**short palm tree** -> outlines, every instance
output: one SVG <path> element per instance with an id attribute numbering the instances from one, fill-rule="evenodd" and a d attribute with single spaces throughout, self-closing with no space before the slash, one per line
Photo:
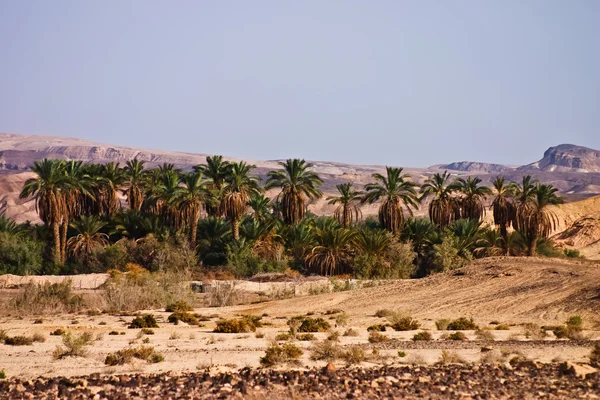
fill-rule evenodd
<path id="1" fill-rule="evenodd" d="M 323 275 L 333 275 L 340 270 L 346 268 L 350 263 L 353 253 L 355 232 L 351 230 L 343 228 L 337 228 L 335 229 L 317 230 L 315 235 L 316 245 L 306 257 L 305 261 L 308 268 L 318 272 Z"/>
<path id="2" fill-rule="evenodd" d="M 208 181 L 204 180 L 201 173 L 197 172 L 187 174 L 183 174 L 179 181 L 184 185 L 178 192 L 176 202 L 181 216 L 182 222 L 186 225 L 189 230 L 190 238 L 190 244 L 195 247 L 196 243 L 198 221 L 200 220 L 201 211 L 208 197 L 208 191 L 207 187 Z"/>
<path id="3" fill-rule="evenodd" d="M 280 211 L 285 223 L 293 225 L 297 224 L 304 218 L 308 200 L 318 199 L 322 197 L 322 193 L 319 188 L 323 183 L 322 179 L 314 172 L 309 170 L 313 165 L 304 160 L 296 159 L 289 159 L 284 162 L 278 162 L 284 170 L 270 171 L 268 177 L 265 187 L 266 190 L 273 188 L 282 188 L 281 192 L 277 197 L 277 201 L 280 202 Z"/>
<path id="4" fill-rule="evenodd" d="M 495 193 L 494 199 L 490 207 L 493 212 L 494 223 L 498 227 L 505 246 L 505 253 L 509 252 L 506 245 L 508 242 L 508 227 L 510 227 L 515 217 L 515 207 L 511 199 L 513 195 L 513 186 L 505 184 L 505 178 L 499 176 L 492 182 Z"/>
<path id="5" fill-rule="evenodd" d="M 33 197 L 35 202 L 35 206 L 41 220 L 50 228 L 53 233 L 54 241 L 54 262 L 58 265 L 62 265 L 60 227 L 64 220 L 67 210 L 65 202 L 64 192 L 68 190 L 71 184 L 65 172 L 65 163 L 61 160 L 53 160 L 45 159 L 41 161 L 36 161 L 29 169 L 38 176 L 29 179 L 25 182 L 20 195 L 21 199 Z"/>
<path id="6" fill-rule="evenodd" d="M 429 216 L 432 222 L 439 226 L 440 228 L 444 228 L 454 220 L 458 207 L 457 200 L 452 196 L 456 188 L 449 183 L 450 175 L 446 170 L 443 174 L 435 173 L 425 181 L 420 190 L 422 194 L 421 200 L 429 197 L 433 197 L 429 205 Z"/>
<path id="7" fill-rule="evenodd" d="M 194 171 L 201 173 L 212 182 L 208 185 L 210 197 L 205 205 L 207 214 L 211 216 L 221 217 L 225 211 L 221 208 L 222 204 L 221 199 L 222 193 L 221 193 L 225 180 L 229 173 L 231 168 L 231 163 L 223 159 L 223 156 L 220 155 L 208 156 L 204 165 L 198 165 L 194 167 Z"/>
<path id="8" fill-rule="evenodd" d="M 73 221 L 70 225 L 75 231 L 76 235 L 68 239 L 67 244 L 70 253 L 74 256 L 86 259 L 92 254 L 95 249 L 105 247 L 108 243 L 108 235 L 99 231 L 107 224 L 97 219 L 95 216 L 82 216 Z"/>
<path id="9" fill-rule="evenodd" d="M 256 166 L 247 164 L 243 161 L 232 164 L 222 189 L 222 209 L 226 218 L 231 222 L 233 240 L 239 240 L 239 223 L 241 219 L 245 214 L 251 197 L 260 193 L 260 188 L 258 184 L 259 178 L 255 176 L 250 175 L 250 171 Z"/>
<path id="10" fill-rule="evenodd" d="M 375 172 L 372 176 L 376 182 L 365 185 L 365 194 L 362 201 L 366 203 L 373 203 L 381 201 L 379 209 L 379 221 L 382 226 L 389 231 L 395 234 L 399 233 L 403 224 L 405 219 L 403 209 L 404 204 L 408 213 L 412 215 L 412 208 L 417 209 L 419 204 L 419 199 L 415 189 L 417 185 L 408 179 L 410 175 L 402 173 L 403 168 L 386 167 L 386 176 Z"/>
<path id="11" fill-rule="evenodd" d="M 379 256 L 383 255 L 390 245 L 391 239 L 390 241 L 391 236 L 387 231 L 380 229 L 373 229 L 363 228 L 357 231 L 354 242 L 357 248 L 361 254 L 365 254 L 371 256 Z"/>
<path id="12" fill-rule="evenodd" d="M 252 210 L 252 214 L 254 219 L 259 222 L 263 222 L 267 220 L 272 214 L 273 207 L 271 200 L 262 193 L 260 193 L 250 197 L 252 198 L 248 201 L 248 205 Z"/>
<path id="13" fill-rule="evenodd" d="M 140 211 L 144 200 L 144 193 L 147 181 L 147 171 L 144 170 L 144 161 L 136 158 L 129 161 L 128 160 L 124 169 L 125 175 L 124 186 L 126 187 L 124 194 L 126 195 L 129 206 L 132 210 Z"/>
<path id="14" fill-rule="evenodd" d="M 459 201 L 462 218 L 477 220 L 481 220 L 485 213 L 484 200 L 485 202 L 486 197 L 492 193 L 491 189 L 487 186 L 479 185 L 482 181 L 479 177 L 468 177 L 467 179 L 459 178 L 451 185 L 461 194 Z"/>
<path id="15" fill-rule="evenodd" d="M 18 224 L 13 220 L 7 217 L 2 213 L 0 215 L 0 231 L 8 234 L 12 236 L 19 236 L 24 233 L 24 227 Z"/>
<path id="16" fill-rule="evenodd" d="M 334 205 L 338 205 L 334 211 L 334 216 L 344 228 L 349 228 L 352 223 L 360 218 L 362 214 L 359 204 L 362 197 L 362 192 L 354 189 L 352 183 L 343 183 L 336 186 L 339 193 L 339 196 L 327 196 L 328 204 Z"/>

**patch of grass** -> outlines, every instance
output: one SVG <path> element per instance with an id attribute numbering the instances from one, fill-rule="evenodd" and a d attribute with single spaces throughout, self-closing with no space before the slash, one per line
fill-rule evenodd
<path id="1" fill-rule="evenodd" d="M 318 361 L 322 360 L 329 361 L 333 361 L 337 359 L 341 356 L 341 349 L 339 345 L 334 341 L 328 340 L 316 342 L 310 348 L 311 353 L 309 358 L 314 361 Z"/>
<path id="2" fill-rule="evenodd" d="M 407 353 L 404 351 L 400 350 L 398 352 L 397 351 L 398 357 L 402 358 L 406 357 Z"/>
<path id="3" fill-rule="evenodd" d="M 546 336 L 546 331 L 542 329 L 539 325 L 532 323 L 526 323 L 523 327 L 523 332 L 525 336 L 527 339 L 540 340 L 544 339 Z"/>
<path id="4" fill-rule="evenodd" d="M 472 318 L 468 319 L 464 317 L 460 317 L 460 318 L 454 320 L 449 323 L 447 327 L 447 330 L 475 330 L 479 329 Z"/>
<path id="5" fill-rule="evenodd" d="M 498 330 L 510 330 L 510 327 L 508 325 L 504 324 L 499 324 L 493 329 Z"/>
<path id="6" fill-rule="evenodd" d="M 176 313 L 179 312 L 189 312 L 193 311 L 193 307 L 186 302 L 187 301 L 180 300 L 178 301 L 170 304 L 169 303 L 165 309 L 166 312 Z"/>
<path id="7" fill-rule="evenodd" d="M 265 337 L 265 334 L 262 332 L 256 332 L 255 337 L 259 339 L 261 339 Z"/>
<path id="8" fill-rule="evenodd" d="M 9 300 L 8 305 L 8 309 L 20 315 L 54 313 L 61 312 L 70 313 L 78 311 L 84 307 L 84 303 L 81 296 L 73 294 L 72 283 L 71 279 L 66 279 L 62 282 L 58 283 L 52 283 L 47 282 L 40 284 L 30 283 L 20 290 L 14 297 Z"/>
<path id="9" fill-rule="evenodd" d="M 371 331 L 369 334 L 368 341 L 371 343 L 377 343 L 389 341 L 390 339 L 389 337 L 383 334 L 382 334 L 378 331 Z"/>
<path id="10" fill-rule="evenodd" d="M 340 356 L 346 363 L 350 365 L 355 364 L 359 364 L 365 361 L 367 357 L 363 348 L 357 345 L 352 345 L 347 347 L 344 351 L 341 352 Z"/>
<path id="11" fill-rule="evenodd" d="M 348 328 L 344 333 L 343 336 L 350 337 L 356 337 L 360 335 L 360 333 L 356 330 L 352 328 Z"/>
<path id="12" fill-rule="evenodd" d="M 159 328 L 159 327 L 156 320 L 154 316 L 150 314 L 144 314 L 146 315 L 137 316 L 131 323 L 128 327 L 129 329 L 144 328 Z"/>
<path id="13" fill-rule="evenodd" d="M 154 335 L 155 333 L 153 329 L 147 328 L 142 328 L 142 330 L 140 332 L 145 335 Z"/>
<path id="14" fill-rule="evenodd" d="M 459 331 L 448 335 L 446 339 L 447 340 L 461 341 L 468 340 L 467 336 L 463 333 Z"/>
<path id="15" fill-rule="evenodd" d="M 50 335 L 55 336 L 60 336 L 66 333 L 66 331 L 64 329 L 58 328 L 57 329 L 51 332 Z"/>
<path id="16" fill-rule="evenodd" d="M 433 339 L 431 333 L 427 331 L 423 331 L 414 335 L 412 339 L 414 341 L 429 341 Z"/>
<path id="17" fill-rule="evenodd" d="M 477 330 L 475 333 L 477 339 L 483 341 L 493 341 L 495 340 L 494 336 L 491 331 L 487 330 Z"/>
<path id="18" fill-rule="evenodd" d="M 386 331 L 386 325 L 382 324 L 376 324 L 368 327 L 367 330 L 368 332 L 375 331 L 382 332 Z"/>
<path id="19" fill-rule="evenodd" d="M 199 325 L 200 323 L 198 319 L 194 315 L 184 311 L 178 311 L 171 314 L 168 318 L 168 322 L 173 323 L 176 325 L 180 322 L 179 321 L 183 322 L 189 325 Z"/>
<path id="20" fill-rule="evenodd" d="M 340 313 L 335 316 L 335 321 L 336 325 L 342 327 L 347 325 L 349 320 L 349 318 L 348 314 L 344 313 Z"/>
<path id="21" fill-rule="evenodd" d="M 249 316 L 243 316 L 245 317 L 234 319 L 226 319 L 218 321 L 216 327 L 213 332 L 218 333 L 244 333 L 255 332 L 257 328 L 262 326 L 260 321 L 261 317 Z"/>
<path id="22" fill-rule="evenodd" d="M 316 340 L 316 338 L 314 334 L 310 333 L 306 333 L 302 334 L 297 334 L 296 336 L 297 340 L 304 341 L 311 341 Z"/>
<path id="23" fill-rule="evenodd" d="M 33 322 L 33 324 L 42 324 L 44 321 L 44 319 L 40 318 L 39 319 L 35 319 Z"/>
<path id="24" fill-rule="evenodd" d="M 6 379 L 6 373 L 4 369 L 0 370 L 0 379 Z"/>
<path id="25" fill-rule="evenodd" d="M 181 338 L 181 336 L 178 332 L 174 331 L 172 331 L 170 335 L 169 340 L 176 340 Z"/>
<path id="26" fill-rule="evenodd" d="M 437 330 L 448 330 L 448 326 L 451 322 L 451 320 L 447 319 L 440 319 L 435 322 Z"/>
<path id="27" fill-rule="evenodd" d="M 3 342 L 7 345 L 16 346 L 33 345 L 33 338 L 29 336 L 19 335 L 11 337 L 10 336 L 5 338 Z"/>
<path id="28" fill-rule="evenodd" d="M 327 337 L 327 340 L 332 341 L 339 341 L 339 338 L 341 335 L 339 331 L 331 331 Z"/>
<path id="29" fill-rule="evenodd" d="M 67 332 L 62 335 L 62 339 L 64 347 L 58 345 L 53 353 L 53 357 L 56 359 L 61 359 L 67 357 L 82 357 L 86 355 L 86 347 L 93 342 L 93 338 L 91 332 L 84 332 L 78 335 L 76 335 L 71 332 Z"/>
<path id="30" fill-rule="evenodd" d="M 280 333 L 275 336 L 275 340 L 278 341 L 287 341 L 291 340 L 293 336 L 291 334 L 287 333 Z"/>
<path id="31" fill-rule="evenodd" d="M 131 362 L 134 358 L 149 362 L 150 363 L 157 363 L 164 360 L 164 356 L 161 354 L 155 351 L 154 347 L 148 346 L 141 346 L 133 348 L 127 348 L 107 355 L 105 359 L 105 364 L 110 366 L 123 365 Z"/>
<path id="32" fill-rule="evenodd" d="M 33 334 L 32 338 L 33 342 L 37 342 L 42 343 L 46 341 L 46 337 L 42 334 L 38 332 L 37 332 Z"/>
<path id="33" fill-rule="evenodd" d="M 439 363 L 444 364 L 463 364 L 466 362 L 458 353 L 451 351 L 446 350 L 442 350 L 442 351 L 441 355 L 439 359 Z"/>
<path id="34" fill-rule="evenodd" d="M 375 316 L 381 318 L 386 318 L 394 313 L 395 312 L 389 309 L 381 309 L 376 311 Z"/>
<path id="35" fill-rule="evenodd" d="M 267 367 L 272 367 L 281 364 L 298 364 L 299 358 L 303 355 L 303 351 L 298 347 L 292 344 L 288 343 L 281 345 L 274 343 L 265 350 L 265 356 L 260 358 L 260 365 Z"/>

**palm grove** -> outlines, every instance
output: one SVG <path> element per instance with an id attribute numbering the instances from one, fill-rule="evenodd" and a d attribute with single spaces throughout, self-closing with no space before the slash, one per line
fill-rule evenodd
<path id="1" fill-rule="evenodd" d="M 325 199 L 336 208 L 332 217 L 318 217 L 308 211 L 309 203 L 324 196 L 319 187 L 324 183 L 305 160 L 291 159 L 280 163 L 280 169 L 269 172 L 264 183 L 252 172 L 255 167 L 244 162 L 229 162 L 216 155 L 187 173 L 170 164 L 147 169 L 143 160 L 132 159 L 122 167 L 117 163 L 86 164 L 79 161 L 45 160 L 35 162 L 31 169 L 36 176 L 26 181 L 21 193 L 22 199 L 33 199 L 43 225 L 18 224 L 0 215 L 0 272 L 20 274 L 87 273 L 126 268 L 129 264 L 137 264 L 152 271 L 185 269 L 204 274 L 244 277 L 263 272 L 281 272 L 290 269 L 307 274 L 349 274 L 361 278 L 396 278 L 417 277 L 461 266 L 473 257 L 546 254 L 553 249 L 548 239 L 557 219 L 548 206 L 563 202 L 551 185 L 540 184 L 527 175 L 520 183 L 507 182 L 500 176 L 488 188 L 476 177 L 452 179 L 448 173 L 435 173 L 419 185 L 399 168 L 387 167 L 384 174 L 373 174 L 372 182 L 359 189 L 349 182 L 337 185 L 337 194 Z M 482 226 L 486 198 L 492 198 L 491 210 L 495 227 Z M 362 218 L 361 206 L 368 203 L 378 205 L 378 218 Z M 421 204 L 427 205 L 429 217 L 412 217 Z M 272 200 L 265 195 L 265 189 L 277 194 Z M 121 195 L 126 199 L 126 207 L 121 204 Z"/>

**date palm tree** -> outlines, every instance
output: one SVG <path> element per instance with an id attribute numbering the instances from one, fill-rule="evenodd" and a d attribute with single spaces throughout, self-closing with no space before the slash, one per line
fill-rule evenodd
<path id="1" fill-rule="evenodd" d="M 514 193 L 513 186 L 505 184 L 505 178 L 499 176 L 492 182 L 495 193 L 495 197 L 490 207 L 493 212 L 494 223 L 499 228 L 501 237 L 502 237 L 504 249 L 506 254 L 508 253 L 508 249 L 507 245 L 508 241 L 508 227 L 510 227 L 515 217 L 515 207 L 511 199 Z"/>
<path id="2" fill-rule="evenodd" d="M 231 163 L 223 160 L 223 156 L 219 155 L 214 156 L 207 156 L 205 165 L 198 165 L 194 167 L 194 171 L 201 173 L 212 182 L 208 187 L 210 191 L 210 197 L 205 205 L 206 211 L 209 216 L 223 217 L 224 210 L 221 207 L 222 188 L 229 173 L 231 168 Z"/>
<path id="3" fill-rule="evenodd" d="M 53 254 L 54 262 L 58 265 L 62 265 L 60 227 L 64 220 L 67 210 L 64 196 L 64 192 L 69 189 L 71 183 L 65 172 L 65 163 L 61 160 L 53 160 L 45 159 L 41 161 L 36 161 L 29 169 L 38 176 L 29 179 L 25 182 L 20 195 L 20 199 L 34 198 L 36 210 L 40 218 L 49 228 L 53 233 L 54 243 L 54 249 Z"/>
<path id="4" fill-rule="evenodd" d="M 362 214 L 359 204 L 362 197 L 363 192 L 354 189 L 352 183 L 343 183 L 336 186 L 339 193 L 339 196 L 327 196 L 328 204 L 334 205 L 338 205 L 334 212 L 334 216 L 344 228 L 349 228 L 352 223 L 360 218 Z"/>
<path id="5" fill-rule="evenodd" d="M 250 175 L 250 171 L 256 166 L 247 164 L 243 161 L 232 163 L 222 189 L 222 205 L 221 207 L 224 212 L 224 216 L 230 221 L 232 229 L 232 236 L 235 241 L 239 240 L 239 222 L 246 212 L 250 198 L 260 192 L 260 188 L 258 184 L 259 178 L 255 176 Z"/>
<path id="6" fill-rule="evenodd" d="M 483 181 L 478 177 L 467 177 L 467 179 L 462 178 L 458 178 L 452 185 L 458 193 L 460 193 L 459 203 L 461 212 L 461 217 L 466 219 L 481 220 L 485 213 L 484 200 L 493 193 L 490 188 L 479 184 Z"/>
<path id="7" fill-rule="evenodd" d="M 162 169 L 158 168 L 154 174 L 153 181 L 147 187 L 146 198 L 143 204 L 142 209 L 147 212 L 157 215 L 166 221 L 175 231 L 179 229 L 181 216 L 177 201 L 179 196 L 183 189 L 179 184 L 180 178 L 179 173 L 173 169 Z"/>
<path id="8" fill-rule="evenodd" d="M 249 200 L 248 205 L 252 210 L 252 214 L 254 219 L 259 222 L 264 222 L 272 215 L 272 211 L 273 207 L 270 199 L 263 194 L 260 193 L 255 195 Z"/>
<path id="9" fill-rule="evenodd" d="M 446 170 L 443 174 L 437 173 L 426 179 L 420 190 L 422 194 L 421 200 L 425 199 L 429 197 L 433 197 L 429 205 L 428 211 L 430 220 L 441 228 L 448 226 L 454 220 L 457 213 L 458 205 L 456 200 L 453 196 L 453 192 L 457 189 L 449 183 L 450 175 Z"/>
<path id="10" fill-rule="evenodd" d="M 314 165 L 309 163 L 304 160 L 296 159 L 289 159 L 284 162 L 278 162 L 284 170 L 270 171 L 268 177 L 265 187 L 266 190 L 273 188 L 282 188 L 281 193 L 277 196 L 277 200 L 280 204 L 280 211 L 285 223 L 293 225 L 297 225 L 305 216 L 308 201 L 321 198 L 323 194 L 319 188 L 323 183 L 322 179 L 314 172 L 309 169 Z"/>
<path id="11" fill-rule="evenodd" d="M 97 219 L 95 216 L 82 216 L 73 221 L 70 225 L 75 231 L 76 235 L 68 239 L 67 244 L 70 254 L 77 257 L 81 257 L 87 259 L 92 254 L 95 249 L 108 245 L 108 235 L 99 231 L 107 224 Z"/>
<path id="12" fill-rule="evenodd" d="M 99 211 L 100 215 L 114 216 L 121 208 L 121 205 L 118 193 L 125 183 L 126 179 L 124 170 L 121 168 L 119 163 L 109 162 L 101 167 L 98 193 Z"/>
<path id="13" fill-rule="evenodd" d="M 202 174 L 197 172 L 187 174 L 183 174 L 180 179 L 183 186 L 178 195 L 177 200 L 177 206 L 180 211 L 182 220 L 187 226 L 190 232 L 190 244 L 194 247 L 196 246 L 197 228 L 202 209 L 208 197 L 207 180 L 204 180 Z"/>
<path id="14" fill-rule="evenodd" d="M 125 175 L 124 185 L 127 186 L 123 193 L 126 195 L 129 206 L 133 210 L 140 211 L 144 200 L 144 192 L 146 188 L 147 178 L 147 172 L 144 168 L 145 161 L 134 158 L 133 160 L 127 161 L 126 165 L 124 169 Z"/>
<path id="15" fill-rule="evenodd" d="M 330 229 L 317 229 L 315 234 L 316 246 L 313 247 L 311 252 L 306 257 L 306 264 L 308 268 L 317 271 L 324 275 L 333 275 L 341 269 L 348 267 L 353 254 L 355 232 L 351 230 L 343 228 L 334 228 Z"/>
<path id="16" fill-rule="evenodd" d="M 410 175 L 402 173 L 403 168 L 386 167 L 386 176 L 375 172 L 372 176 L 375 182 L 365 185 L 365 194 L 362 199 L 362 203 L 373 203 L 381 201 L 378 214 L 380 224 L 389 231 L 395 234 L 399 233 L 405 220 L 403 206 L 406 207 L 406 211 L 412 216 L 412 208 L 417 209 L 419 204 L 419 199 L 415 189 L 418 185 L 409 180 Z"/>

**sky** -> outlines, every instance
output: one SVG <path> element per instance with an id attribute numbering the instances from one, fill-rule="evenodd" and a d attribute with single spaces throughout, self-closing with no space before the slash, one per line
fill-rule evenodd
<path id="1" fill-rule="evenodd" d="M 461 160 L 524 164 L 539 160 L 547 147 L 567 142 L 600 149 L 600 0 L 527 0 L 379 1 L 330 0 L 218 1 L 86 0 L 20 1 L 0 0 L 0 132 L 70 136 L 106 143 L 146 148 L 225 155 L 257 160 L 293 158 L 368 164 L 420 167 Z"/>

